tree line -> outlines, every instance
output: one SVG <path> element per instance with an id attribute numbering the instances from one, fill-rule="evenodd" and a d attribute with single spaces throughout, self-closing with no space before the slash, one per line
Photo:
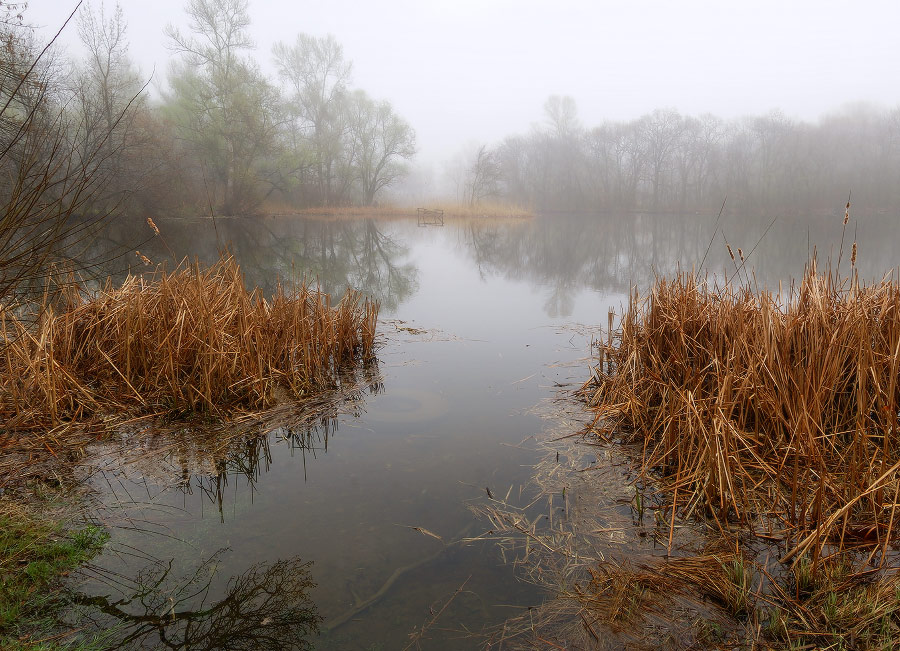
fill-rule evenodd
<path id="1" fill-rule="evenodd" d="M 839 210 L 852 190 L 855 205 L 870 211 L 888 211 L 900 204 L 900 107 L 887 111 L 866 105 L 850 105 L 813 123 L 792 119 L 777 110 L 764 115 L 725 120 L 710 114 L 691 116 L 663 108 L 630 121 L 607 121 L 595 127 L 585 127 L 579 120 L 576 104 L 571 97 L 552 96 L 544 106 L 544 122 L 525 134 L 510 135 L 494 147 L 483 146 L 468 160 L 462 193 L 471 204 L 488 198 L 505 199 L 543 210 L 582 211 L 610 210 L 683 211 L 716 211 L 727 196 L 727 206 L 744 211 L 798 213 Z"/>
<path id="2" fill-rule="evenodd" d="M 153 99 L 129 54 L 126 17 L 118 4 L 110 13 L 84 2 L 65 28 L 76 29 L 85 55 L 73 61 L 57 47 L 43 48 L 35 39 L 16 3 L 1 2 L 0 103 L 0 152 L 13 153 L 5 159 L 11 174 L 36 164 L 55 188 L 43 187 L 43 197 L 55 197 L 64 213 L 82 216 L 124 209 L 133 214 L 249 214 L 265 203 L 294 207 L 375 203 L 384 189 L 402 177 L 416 149 L 415 131 L 389 104 L 352 87 L 352 63 L 345 58 L 342 46 L 333 37 L 298 34 L 293 42 L 276 44 L 271 55 L 277 75 L 267 76 L 254 56 L 248 0 L 186 0 L 187 28 L 167 27 L 165 37 L 174 58 L 159 97 Z"/>

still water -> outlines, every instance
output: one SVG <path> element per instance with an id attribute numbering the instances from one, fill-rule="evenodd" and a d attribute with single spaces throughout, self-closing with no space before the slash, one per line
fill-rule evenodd
<path id="1" fill-rule="evenodd" d="M 803 220 L 726 216 L 710 247 L 716 216 L 632 215 L 547 216 L 531 220 L 449 222 L 443 227 L 417 227 L 415 221 L 317 220 L 290 218 L 235 218 L 212 221 L 156 220 L 163 234 L 155 239 L 145 223 L 116 222 L 89 250 L 99 258 L 134 246 L 156 263 L 190 256 L 211 263 L 225 245 L 241 263 L 248 284 L 270 292 L 278 281 L 307 276 L 337 297 L 350 285 L 381 301 L 379 368 L 367 370 L 360 392 L 336 402 L 319 419 L 285 409 L 244 427 L 260 436 L 225 440 L 217 426 L 136 425 L 113 447 L 99 447 L 83 471 L 97 495 L 98 516 L 113 534 L 109 546 L 78 579 L 75 617 L 87 632 L 115 627 L 112 639 L 124 647 L 249 648 L 397 649 L 464 585 L 428 631 L 423 648 L 481 648 L 477 633 L 549 597 L 541 589 L 521 580 L 489 539 L 463 543 L 488 529 L 468 508 L 497 494 L 525 504 L 530 500 L 529 484 L 547 423 L 534 413 L 535 406 L 587 379 L 589 342 L 611 307 L 620 311 L 632 287 L 646 288 L 655 275 L 702 267 L 718 277 L 735 271 L 720 233 L 749 257 L 750 281 L 771 287 L 800 274 L 810 251 L 838 257 L 842 215 L 822 215 Z M 860 265 L 862 277 L 875 277 L 894 264 L 895 221 L 881 217 L 859 221 Z M 115 276 L 144 270 L 133 253 L 104 268 Z M 316 613 L 323 618 L 321 635 L 309 637 L 309 620 Z"/>

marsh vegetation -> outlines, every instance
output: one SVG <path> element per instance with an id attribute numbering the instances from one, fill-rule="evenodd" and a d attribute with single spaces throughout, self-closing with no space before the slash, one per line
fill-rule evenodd
<path id="1" fill-rule="evenodd" d="M 799 283 L 779 293 L 760 289 L 738 271 L 722 284 L 690 274 L 658 279 L 646 296 L 634 295 L 614 335 L 600 345 L 595 375 L 585 388 L 595 417 L 589 431 L 605 439 L 618 441 L 633 451 L 645 479 L 661 487 L 665 506 L 658 512 L 668 525 L 663 541 L 671 551 L 676 516 L 708 522 L 721 547 L 720 553 L 671 560 L 642 573 L 626 571 L 618 580 L 646 587 L 653 594 L 700 589 L 735 616 L 761 623 L 756 635 L 775 643 L 832 645 L 850 636 L 866 649 L 889 645 L 900 629 L 895 606 L 894 554 L 899 461 L 896 454 L 899 289 L 893 275 L 866 285 L 855 276 L 856 247 L 854 243 L 849 274 L 840 277 L 836 267 L 820 271 L 812 259 Z M 592 585 L 599 599 L 608 599 L 616 573 L 608 564 Z"/>
<path id="2" fill-rule="evenodd" d="M 630 292 L 620 314 L 610 310 L 603 334 L 596 337 L 593 373 L 565 410 L 550 410 L 558 422 L 535 476 L 536 488 L 548 500 L 547 523 L 501 499 L 478 509 L 531 581 L 547 586 L 558 595 L 528 617 L 511 620 L 490 639 L 528 648 L 549 644 L 701 647 L 761 646 L 779 648 L 892 648 L 900 631 L 896 573 L 896 493 L 900 464 L 893 450 L 897 419 L 897 284 L 895 272 L 862 281 L 857 242 L 839 242 L 829 263 L 820 267 L 812 256 L 796 282 L 757 278 L 749 269 L 749 253 L 723 239 L 715 243 L 727 252 L 720 272 L 652 274 Z M 625 482 L 625 490 L 609 490 L 610 481 Z M 577 400 L 586 401 L 587 416 L 578 413 Z M 617 505 L 628 505 L 630 526 Z M 586 437 L 580 444 L 570 442 L 577 432 Z M 850 218 L 847 204 L 842 235 Z"/>
<path id="3" fill-rule="evenodd" d="M 298 399 L 338 386 L 342 367 L 373 361 L 378 304 L 351 292 L 332 307 L 330 297 L 300 281 L 291 291 L 279 284 L 271 298 L 245 287 L 239 265 L 228 255 L 208 269 L 185 263 L 170 273 L 162 270 L 150 277 L 129 276 L 118 288 L 109 283 L 94 295 L 74 282 L 66 285 L 61 307 L 42 305 L 35 323 L 24 323 L 13 314 L 4 313 L 3 376 L 6 431 L 41 428 L 113 414 L 209 413 L 216 416 L 240 409 L 257 410 L 272 406 L 279 400 Z"/>
<path id="4" fill-rule="evenodd" d="M 218 221 L 218 236 L 231 244 L 246 281 L 275 293 L 279 274 L 288 281 L 293 259 L 335 291 L 350 282 L 382 301 L 380 372 L 341 380 L 335 399 L 318 405 L 336 418 L 325 423 L 287 403 L 257 414 L 245 406 L 234 421 L 150 419 L 104 428 L 106 444 L 78 435 L 72 463 L 61 464 L 44 445 L 66 459 L 55 441 L 37 431 L 27 449 L 5 448 L 6 477 L 30 481 L 58 472 L 64 484 L 87 475 L 111 532 L 111 543 L 75 587 L 87 598 L 110 593 L 106 572 L 135 576 L 128 548 L 146 546 L 157 561 L 181 556 L 203 562 L 170 539 L 205 536 L 233 547 L 219 556 L 220 577 L 210 586 L 210 600 L 224 596 L 227 577 L 242 575 L 255 562 L 273 563 L 295 556 L 314 561 L 310 594 L 324 620 L 317 646 L 342 649 L 360 637 L 400 640 L 429 620 L 426 603 L 439 608 L 472 573 L 472 578 L 426 635 L 431 644 L 460 645 L 458 621 L 487 641 L 495 634 L 480 627 L 511 615 L 477 605 L 484 602 L 534 604 L 543 601 L 538 588 L 516 583 L 512 571 L 565 598 L 530 612 L 546 640 L 593 640 L 578 612 L 583 609 L 598 637 L 649 642 L 674 630 L 685 645 L 696 639 L 734 639 L 754 623 L 764 632 L 784 619 L 793 641 L 818 605 L 845 612 L 850 606 L 823 576 L 850 581 L 854 566 L 832 566 L 821 553 L 815 580 L 807 572 L 812 556 L 797 565 L 809 602 L 765 602 L 756 597 L 767 570 L 787 595 L 796 595 L 794 572 L 776 562 L 788 549 L 764 537 L 741 539 L 734 509 L 720 517 L 723 527 L 738 537 L 736 545 L 709 545 L 723 535 L 701 500 L 689 515 L 679 497 L 670 556 L 684 558 L 677 581 L 666 569 L 673 509 L 664 474 L 649 469 L 643 476 L 640 451 L 623 440 L 624 426 L 603 442 L 544 459 L 522 437 L 546 428 L 528 409 L 557 391 L 554 383 L 582 386 L 590 336 L 608 345 L 607 334 L 589 326 L 613 303 L 627 304 L 631 285 L 654 290 L 654 268 L 669 279 L 703 255 L 708 243 L 693 234 L 712 230 L 715 218 L 673 219 L 648 215 L 629 221 L 614 216 L 562 216 L 505 222 L 450 222 L 443 228 L 418 228 L 410 221 L 239 219 Z M 715 243 L 706 260 L 710 273 L 693 286 L 683 277 L 686 295 L 699 302 L 698 315 L 749 329 L 752 318 L 726 320 L 728 300 L 749 312 L 759 297 L 738 275 L 724 244 Z M 890 225 L 873 218 L 858 238 L 854 283 L 833 279 L 834 317 L 872 290 L 891 256 Z M 777 288 L 779 278 L 802 277 L 807 245 L 792 222 L 777 222 L 750 259 L 758 259 L 757 285 Z M 140 249 L 154 260 L 177 257 L 211 227 L 207 221 L 165 220 L 158 224 L 163 234 Z M 771 223 L 725 217 L 720 225 L 747 254 Z M 127 250 L 141 232 L 121 222 L 96 243 L 108 250 Z M 809 222 L 812 242 L 840 241 L 841 217 Z M 334 630 L 327 624 L 377 595 L 396 571 L 424 559 L 431 560 L 404 573 L 369 606 Z M 467 305 L 474 299 L 508 307 L 502 319 L 472 321 Z M 462 543 L 449 546 L 410 527 L 420 527 L 451 543 L 472 521 L 464 501 L 487 507 Z M 547 432 L 550 439 L 577 433 L 587 424 L 577 410 Z M 791 309 L 788 284 L 771 293 L 773 319 Z M 201 269 L 219 259 L 213 237 L 199 250 Z M 515 621 L 508 624 L 504 645 L 533 640 L 530 624 L 514 639 Z M 607 364 L 622 341 L 615 336 L 598 379 L 618 376 Z M 849 593 L 858 606 L 875 584 L 857 582 Z M 731 576 L 749 590 L 724 593 L 719 580 Z M 448 263 L 461 294 L 445 292 Z M 750 614 L 735 618 L 724 605 L 726 597 Z M 311 524 L 297 529 L 285 512 L 303 514 Z M 509 575 L 497 566 L 497 543 L 510 563 Z M 113 261 L 114 285 L 121 285 L 129 275 Z M 726 271 L 733 294 L 714 294 Z M 98 614 L 90 630 L 101 630 L 115 620 Z M 134 274 L 147 268 L 133 253 L 128 257 Z M 639 592 L 617 595 L 614 586 L 644 586 Z M 346 546 L 328 544 L 335 531 L 342 531 Z M 842 268 L 849 270 L 852 242 L 846 243 Z M 356 386 L 376 387 L 366 395 L 345 392 Z M 766 536 L 779 532 L 757 525 L 753 530 Z M 175 574 L 189 576 L 193 567 L 182 565 Z M 857 535 L 850 546 L 873 543 Z M 508 471 L 511 455 L 522 469 Z M 534 475 L 544 487 L 527 487 Z M 554 577 L 567 576 L 562 592 Z M 435 384 L 434 367 L 445 369 Z"/>
<path id="5" fill-rule="evenodd" d="M 602 646 L 890 648 L 900 636 L 900 586 L 896 577 L 900 492 L 900 288 L 894 273 L 900 130 L 899 111 L 855 104 L 812 121 L 774 113 L 727 119 L 660 108 L 635 119 L 584 123 L 571 97 L 550 96 L 530 131 L 488 143 L 470 143 L 436 183 L 431 171 L 411 167 L 418 145 L 415 129 L 392 104 L 354 86 L 352 63 L 336 37 L 300 33 L 275 43 L 270 57 L 255 50 L 247 0 L 186 0 L 181 23 L 164 30 L 174 61 L 157 86 L 148 86 L 129 54 L 125 11 L 84 5 L 70 16 L 81 50 L 36 42 L 20 6 L 0 2 L 0 577 L 0 646 L 160 648 L 410 648 Z M 842 199 L 850 185 L 860 219 L 851 239 Z M 38 497 L 50 492 L 67 503 L 44 517 Z M 409 218 L 422 203 L 443 216 L 418 225 Z"/>

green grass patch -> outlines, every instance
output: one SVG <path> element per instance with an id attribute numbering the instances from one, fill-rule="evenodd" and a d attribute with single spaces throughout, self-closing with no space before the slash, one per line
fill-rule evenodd
<path id="1" fill-rule="evenodd" d="M 94 556 L 108 539 L 107 531 L 89 524 L 75 530 L 65 530 L 61 523 L 17 513 L 0 515 L 0 649 L 46 649 L 67 648 L 53 636 L 53 629 L 57 621 L 56 616 L 65 603 L 60 587 L 60 579 L 70 571 Z"/>

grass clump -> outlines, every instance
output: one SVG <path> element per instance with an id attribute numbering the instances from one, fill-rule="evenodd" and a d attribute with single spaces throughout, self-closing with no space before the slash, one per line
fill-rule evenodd
<path id="1" fill-rule="evenodd" d="M 103 529 L 89 524 L 73 530 L 65 530 L 60 522 L 30 515 L 20 510 L 0 514 L 0 649 L 45 649 L 58 648 L 57 637 L 51 634 L 57 624 L 56 615 L 67 603 L 58 586 L 61 577 L 94 556 L 108 539 L 108 535 Z"/>
<path id="2" fill-rule="evenodd" d="M 201 412 L 217 415 L 236 410 L 268 408 L 285 397 L 298 398 L 339 385 L 342 369 L 354 363 L 373 361 L 378 304 L 351 290 L 334 306 L 330 296 L 304 283 L 290 292 L 280 284 L 272 298 L 245 287 L 240 268 L 232 257 L 224 256 L 207 270 L 184 262 L 172 272 L 161 270 L 147 277 L 129 276 L 119 288 L 108 284 L 93 296 L 75 286 L 61 311 L 45 307 L 35 324 L 25 324 L 9 311 L 2 313 L 3 343 L 0 353 L 0 411 L 7 430 L 36 429 L 104 414 Z"/>
<path id="3" fill-rule="evenodd" d="M 900 577 L 895 572 L 869 573 L 853 572 L 844 562 L 844 558 L 825 561 L 806 592 L 798 596 L 776 586 L 764 598 L 775 605 L 767 624 L 767 632 L 773 639 L 795 645 L 815 645 L 851 648 L 872 649 L 896 648 L 896 643 L 900 636 Z"/>
<path id="4" fill-rule="evenodd" d="M 869 285 L 827 270 L 819 273 L 813 258 L 799 283 L 782 292 L 761 291 L 746 274 L 742 282 L 717 284 L 690 274 L 657 280 L 647 295 L 634 294 L 618 328 L 602 346 L 592 379 L 583 387 L 595 416 L 590 428 L 605 439 L 623 442 L 636 450 L 642 481 L 657 481 L 667 497 L 668 550 L 672 550 L 675 518 L 704 517 L 721 540 L 734 540 L 735 533 L 749 544 L 742 553 L 691 555 L 635 571 L 613 566 L 603 571 L 617 583 L 654 586 L 648 601 L 702 597 L 733 618 L 730 640 L 783 648 L 895 648 L 900 635 L 900 576 L 896 571 L 896 546 L 900 533 L 900 285 L 892 275 Z M 606 605 L 592 596 L 581 601 L 587 610 Z"/>
<path id="5" fill-rule="evenodd" d="M 585 588 L 574 591 L 570 596 L 580 604 L 585 621 L 606 623 L 615 631 L 626 625 L 636 630 L 642 621 L 669 617 L 686 603 L 714 606 L 695 621 L 685 646 L 732 648 L 736 646 L 787 649 L 884 649 L 895 648 L 900 635 L 900 578 L 895 574 L 874 577 L 845 573 L 847 569 L 825 561 L 813 589 L 799 598 L 765 571 L 763 566 L 735 552 L 721 552 L 676 558 L 638 568 L 608 560 L 591 569 L 592 580 Z M 720 613 L 728 614 L 732 621 L 721 619 Z"/>
<path id="6" fill-rule="evenodd" d="M 813 261 L 800 283 L 785 294 L 754 290 L 751 283 L 718 287 L 687 274 L 657 281 L 648 296 L 633 296 L 615 341 L 602 347 L 600 363 L 586 389 L 595 414 L 594 430 L 640 446 L 643 470 L 662 479 L 671 496 L 672 506 L 687 515 L 704 513 L 725 529 L 730 521 L 765 528 L 768 536 L 791 541 L 785 561 L 808 554 L 814 568 L 824 551 L 867 547 L 886 555 L 890 542 L 897 539 L 900 516 L 896 510 L 900 488 L 900 381 L 900 284 L 889 278 L 869 286 L 817 272 Z"/>

